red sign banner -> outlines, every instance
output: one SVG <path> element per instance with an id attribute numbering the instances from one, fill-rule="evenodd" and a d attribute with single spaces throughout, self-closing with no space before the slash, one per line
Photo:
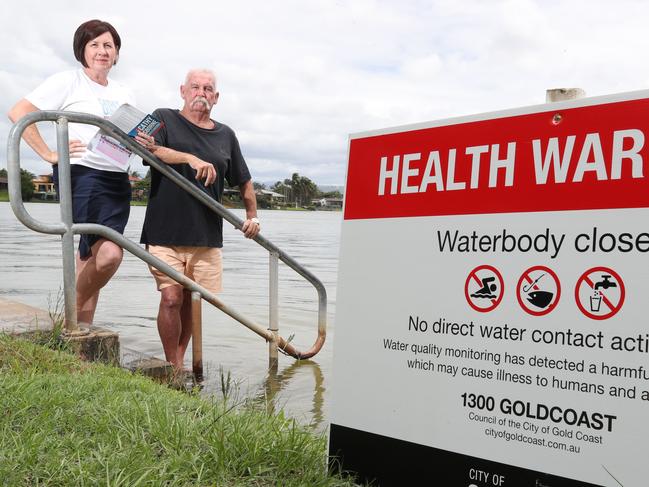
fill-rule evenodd
<path id="1" fill-rule="evenodd" d="M 351 137 L 344 219 L 359 219 L 568 210 L 649 207 L 649 185 L 647 181 L 649 150 L 647 139 L 649 132 L 649 98 L 569 108 L 564 104 L 543 106 L 546 111 L 521 115 L 504 115 L 484 120 L 450 120 L 447 125 L 399 130 L 391 134 Z"/>

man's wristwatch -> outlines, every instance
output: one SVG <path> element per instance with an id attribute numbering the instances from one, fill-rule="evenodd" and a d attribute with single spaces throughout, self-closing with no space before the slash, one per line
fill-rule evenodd
<path id="1" fill-rule="evenodd" d="M 250 221 L 256 224 L 260 227 L 260 222 L 258 218 L 256 217 L 252 217 L 254 218 L 250 218 Z"/>

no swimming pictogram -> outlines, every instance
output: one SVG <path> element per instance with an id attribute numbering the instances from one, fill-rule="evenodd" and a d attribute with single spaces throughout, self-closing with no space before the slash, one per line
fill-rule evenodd
<path id="1" fill-rule="evenodd" d="M 521 276 L 517 285 L 517 299 L 522 309 L 528 313 L 535 316 L 541 316 L 550 313 L 558 304 L 561 294 L 561 288 L 559 278 L 553 270 L 547 267 L 539 265 L 527 269 Z"/>
<path id="2" fill-rule="evenodd" d="M 468 303 L 473 309 L 479 312 L 488 312 L 496 308 L 500 303 L 502 299 L 504 291 L 504 284 L 502 276 L 498 270 L 494 267 L 489 265 L 483 265 L 477 267 L 470 272 L 465 282 L 464 292 Z"/>
<path id="3" fill-rule="evenodd" d="M 578 307 L 584 315 L 592 319 L 599 320 L 607 319 L 615 315 L 621 308 L 624 302 L 625 296 L 625 288 L 622 278 L 613 270 L 606 267 L 595 267 L 585 271 L 577 281 L 575 288 L 575 299 Z"/>

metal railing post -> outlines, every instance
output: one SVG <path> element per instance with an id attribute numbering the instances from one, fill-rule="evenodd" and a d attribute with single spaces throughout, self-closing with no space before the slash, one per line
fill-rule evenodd
<path id="1" fill-rule="evenodd" d="M 76 304 L 74 234 L 72 229 L 73 221 L 71 178 L 69 159 L 68 119 L 64 117 L 59 117 L 56 122 L 57 126 L 57 146 L 59 177 L 59 192 L 61 220 L 65 228 L 65 233 L 62 234 L 62 254 L 65 324 L 65 332 L 70 333 L 79 332 L 79 326 L 77 321 Z"/>
<path id="2" fill-rule="evenodd" d="M 192 326 L 192 370 L 195 376 L 198 380 L 202 380 L 203 374 L 202 345 L 202 300 L 200 292 L 193 291 L 191 294 Z"/>
<path id="3" fill-rule="evenodd" d="M 273 370 L 277 370 L 278 366 L 278 325 L 279 321 L 278 304 L 279 300 L 278 293 L 278 286 L 279 275 L 278 268 L 279 256 L 278 252 L 271 251 L 269 254 L 269 329 L 273 337 L 269 342 L 269 369 Z"/>

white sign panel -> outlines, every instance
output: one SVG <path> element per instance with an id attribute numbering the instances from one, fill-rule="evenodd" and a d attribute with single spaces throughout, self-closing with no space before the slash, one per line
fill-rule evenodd
<path id="1" fill-rule="evenodd" d="M 649 153 L 646 141 L 649 130 L 649 92 L 597 98 L 360 135 L 351 139 L 340 261 L 334 357 L 334 401 L 329 452 L 346 468 L 379 485 L 445 485 L 477 487 L 646 486 L 644 463 L 649 444 L 649 329 L 646 318 L 649 305 Z"/>

